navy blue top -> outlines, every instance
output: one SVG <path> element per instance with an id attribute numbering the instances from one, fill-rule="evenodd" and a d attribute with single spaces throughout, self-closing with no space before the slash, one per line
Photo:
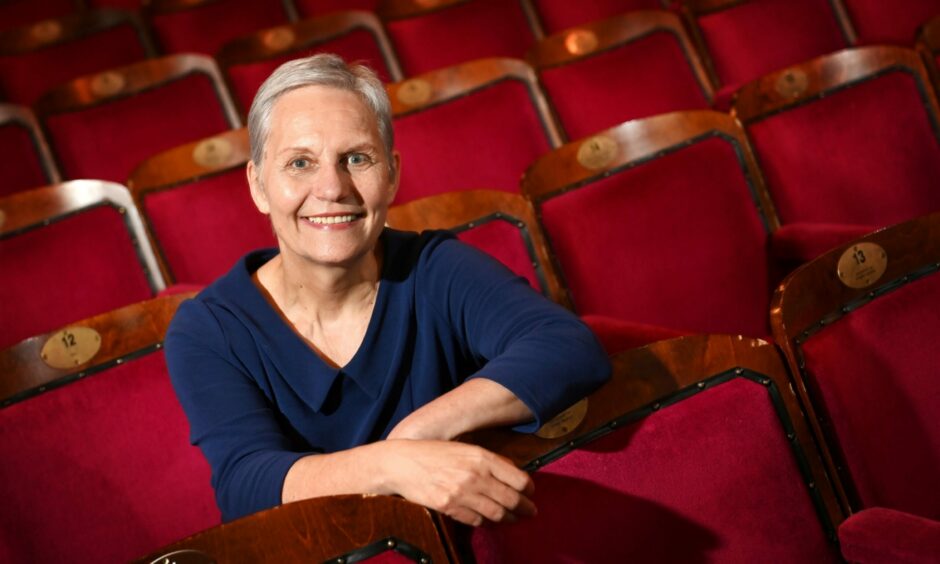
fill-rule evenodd
<path id="1" fill-rule="evenodd" d="M 334 452 L 382 439 L 408 414 L 472 377 L 484 376 L 505 386 L 530 408 L 537 419 L 517 429 L 528 432 L 602 384 L 610 375 L 609 361 L 591 333 L 573 314 L 545 299 L 492 258 L 440 232 L 408 233 L 386 229 L 379 242 L 385 246 L 381 279 L 371 319 L 360 348 L 346 366 L 336 370 L 322 360 L 265 299 L 250 275 L 279 252 L 274 249 L 253 252 L 240 260 L 232 270 L 179 308 L 166 337 L 166 357 L 173 385 L 190 422 L 192 443 L 200 447 L 210 464 L 217 501 L 226 521 L 280 504 L 284 477 L 294 461 L 309 454 Z"/>

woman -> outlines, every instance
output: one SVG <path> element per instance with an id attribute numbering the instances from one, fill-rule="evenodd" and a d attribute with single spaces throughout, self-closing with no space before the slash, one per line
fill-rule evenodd
<path id="1" fill-rule="evenodd" d="M 381 82 L 364 66 L 349 66 L 333 55 L 320 55 L 283 64 L 261 87 L 248 114 L 252 159 L 246 166 L 251 194 L 259 210 L 270 217 L 279 247 L 248 254 L 228 273 L 180 308 L 166 337 L 166 355 L 173 383 L 191 424 L 191 438 L 209 460 L 217 501 L 226 520 L 292 500 L 341 493 L 397 494 L 472 525 L 534 514 L 531 479 L 508 461 L 478 447 L 450 441 L 459 434 L 487 426 L 513 425 L 528 432 L 604 382 L 611 368 L 591 333 L 571 314 L 544 299 L 493 260 L 441 233 L 403 233 L 384 228 L 386 213 L 399 185 L 400 157 L 393 147 L 390 105 Z"/>

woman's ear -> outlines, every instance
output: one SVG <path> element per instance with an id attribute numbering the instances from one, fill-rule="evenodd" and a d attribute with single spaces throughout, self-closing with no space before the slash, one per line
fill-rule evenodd
<path id="1" fill-rule="evenodd" d="M 270 209 L 264 188 L 259 175 L 260 171 L 255 165 L 254 160 L 249 160 L 247 164 L 246 171 L 247 178 L 250 190 L 251 196 L 258 210 L 265 215 L 269 214 Z"/>

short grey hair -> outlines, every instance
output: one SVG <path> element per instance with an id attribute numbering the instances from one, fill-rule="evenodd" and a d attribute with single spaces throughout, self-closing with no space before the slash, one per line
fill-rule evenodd
<path id="1" fill-rule="evenodd" d="M 261 169 L 265 146 L 270 130 L 270 118 L 275 103 L 280 96 L 294 89 L 315 85 L 331 87 L 356 93 L 372 111 L 376 119 L 388 160 L 389 172 L 393 174 L 394 164 L 392 157 L 394 138 L 390 101 L 383 85 L 373 70 L 361 64 L 348 64 L 338 55 L 323 53 L 286 62 L 274 71 L 262 85 L 255 96 L 248 115 L 248 129 L 252 160 L 257 168 Z"/>

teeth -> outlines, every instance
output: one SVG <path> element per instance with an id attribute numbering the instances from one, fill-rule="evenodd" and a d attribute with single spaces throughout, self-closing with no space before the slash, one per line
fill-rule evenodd
<path id="1" fill-rule="evenodd" d="M 306 218 L 307 221 L 315 224 L 328 225 L 330 224 L 345 223 L 354 221 L 358 217 L 355 215 L 344 215 L 340 216 L 320 217 L 310 217 Z"/>

